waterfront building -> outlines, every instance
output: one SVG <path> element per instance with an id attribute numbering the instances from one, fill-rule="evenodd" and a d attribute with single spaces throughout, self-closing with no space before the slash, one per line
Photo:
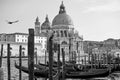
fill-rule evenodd
<path id="1" fill-rule="evenodd" d="M 120 56 L 120 49 L 118 47 L 110 48 L 110 49 L 107 47 L 101 47 L 97 48 L 93 48 L 92 51 L 93 56 L 94 55 L 98 55 L 96 58 L 99 56 L 99 60 L 100 59 L 104 56 L 102 55 L 106 55 L 107 56 L 105 57 L 110 56 L 114 57 L 112 58 L 117 57 L 118 53 Z"/>
<path id="2" fill-rule="evenodd" d="M 107 45 L 114 45 L 116 41 L 115 39 L 110 38 L 106 40 L 104 40 L 104 44 Z"/>
<path id="3" fill-rule="evenodd" d="M 18 32 L 14 33 L 10 33 L 8 34 L 4 33 L 0 34 L 0 44 L 4 44 L 4 52 L 3 56 L 7 56 L 7 44 L 10 43 L 12 48 L 11 53 L 12 53 L 11 56 L 18 56 L 19 54 L 19 47 L 21 44 L 23 48 L 24 46 L 24 51 L 23 49 L 24 53 L 23 51 L 23 56 L 27 56 L 27 51 L 28 47 L 27 49 L 28 37 L 28 33 L 23 33 Z M 41 55 L 43 55 L 44 54 L 46 49 L 47 37 L 46 38 L 47 34 L 43 32 L 40 32 L 40 23 L 38 18 L 37 16 L 35 23 L 35 38 L 34 36 L 35 42 L 35 48 L 38 53 L 36 54 Z"/>
<path id="4" fill-rule="evenodd" d="M 120 50 L 120 39 L 117 40 L 117 45 L 119 48 Z"/>

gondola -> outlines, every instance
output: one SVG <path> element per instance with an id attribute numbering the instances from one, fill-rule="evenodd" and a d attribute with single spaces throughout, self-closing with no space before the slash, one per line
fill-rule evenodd
<path id="1" fill-rule="evenodd" d="M 75 66 L 71 65 L 66 65 L 65 70 L 68 71 L 82 71 Z M 34 66 L 39 69 L 43 68 L 47 68 L 48 70 L 49 66 L 50 65 L 46 64 L 38 63 L 40 64 L 35 64 Z M 57 70 L 58 66 L 56 65 L 57 66 L 53 66 L 53 70 Z M 62 66 L 60 66 L 60 69 L 62 69 Z"/>
<path id="2" fill-rule="evenodd" d="M 44 70 L 45 69 L 49 70 L 49 67 L 44 65 L 34 64 L 34 67 L 40 70 L 43 69 Z M 58 68 L 57 67 L 53 67 L 53 71 L 57 71 Z"/>
<path id="3" fill-rule="evenodd" d="M 87 71 L 75 72 L 70 72 L 65 74 L 65 77 L 68 78 L 73 78 L 77 79 L 81 78 L 82 79 L 90 78 L 101 77 L 105 77 L 109 75 L 109 70 L 107 69 L 91 69 Z"/>
<path id="4" fill-rule="evenodd" d="M 53 67 L 57 67 L 58 63 L 59 62 L 54 61 L 53 63 Z M 47 66 L 49 66 L 49 62 L 46 63 L 48 64 L 38 63 L 41 65 L 49 67 Z M 62 66 L 62 63 L 60 61 L 60 66 Z"/>
<path id="5" fill-rule="evenodd" d="M 65 72 L 65 78 L 69 78 L 80 79 L 92 78 L 99 77 L 105 77 L 109 75 L 109 70 L 107 69 L 90 69 L 86 71 L 75 71 L 77 72 L 73 71 Z M 49 69 L 43 69 L 45 68 L 41 69 L 43 68 L 39 69 L 34 69 L 34 76 L 38 78 L 40 77 L 47 78 L 48 78 L 49 74 Z M 23 72 L 28 73 L 28 68 L 23 66 L 22 65 L 21 69 Z M 15 62 L 15 67 L 18 69 L 20 69 L 20 65 L 19 67 Z M 54 76 L 57 72 L 58 71 L 53 71 Z"/>
<path id="6" fill-rule="evenodd" d="M 71 62 L 65 62 L 66 66 L 71 66 L 76 65 Z M 58 62 L 57 61 L 53 61 L 53 67 L 57 67 L 58 66 Z M 47 66 L 48 67 L 49 66 L 49 62 L 46 63 L 48 64 L 44 64 L 39 62 L 40 65 Z M 62 66 L 62 62 L 60 60 L 59 65 Z"/>
<path id="7" fill-rule="evenodd" d="M 100 69 L 89 69 L 78 71 L 76 71 L 70 68 L 69 70 L 67 66 L 65 71 L 66 71 L 65 77 L 68 78 L 85 78 L 83 79 L 87 78 L 100 77 L 105 77 L 109 75 L 110 73 L 108 68 Z M 48 68 L 48 67 L 47 66 L 47 68 Z M 53 66 L 53 68 L 54 68 L 54 67 Z M 72 70 L 73 70 L 73 71 L 72 72 Z"/>
<path id="8" fill-rule="evenodd" d="M 38 78 L 41 78 L 39 77 L 44 78 L 48 78 L 49 70 L 50 69 L 44 69 L 38 70 L 40 69 L 34 69 L 34 76 Z M 21 65 L 21 70 L 26 73 L 29 73 L 28 67 L 22 66 Z M 15 67 L 18 69 L 20 69 L 20 66 L 16 64 L 18 63 L 15 62 Z M 53 75 L 56 75 L 56 72 L 58 71 L 53 71 Z"/>
<path id="9" fill-rule="evenodd" d="M 101 77 L 105 77 L 109 75 L 110 73 L 109 69 L 108 68 L 98 69 L 92 68 L 94 69 L 86 69 L 79 71 L 72 69 L 71 68 L 69 65 L 70 68 L 69 69 L 67 65 L 65 72 L 66 71 L 65 77 L 68 78 L 84 78 L 82 79 L 88 78 Z M 47 68 L 48 68 L 48 67 L 47 66 Z M 54 68 L 54 67 L 53 66 L 53 68 Z"/>

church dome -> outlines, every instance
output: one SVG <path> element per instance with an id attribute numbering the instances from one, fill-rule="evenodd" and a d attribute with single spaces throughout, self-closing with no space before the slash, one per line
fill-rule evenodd
<path id="1" fill-rule="evenodd" d="M 56 15 L 52 22 L 52 26 L 57 25 L 73 25 L 73 22 L 70 16 L 66 14 L 65 8 L 63 2 L 62 3 L 60 7 L 60 10 L 58 15 Z"/>
<path id="2" fill-rule="evenodd" d="M 41 24 L 41 29 L 50 29 L 50 25 L 51 26 L 47 15 L 46 18 L 42 25 Z"/>

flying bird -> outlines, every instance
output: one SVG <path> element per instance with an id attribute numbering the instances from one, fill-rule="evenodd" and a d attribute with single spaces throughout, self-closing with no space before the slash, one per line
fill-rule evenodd
<path id="1" fill-rule="evenodd" d="M 19 22 L 19 20 L 15 20 L 17 21 L 7 21 L 8 24 L 11 24 Z"/>

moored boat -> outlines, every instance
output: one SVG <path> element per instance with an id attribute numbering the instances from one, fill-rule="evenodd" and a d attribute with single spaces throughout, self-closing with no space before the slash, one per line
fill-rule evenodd
<path id="1" fill-rule="evenodd" d="M 106 69 L 90 69 L 86 71 L 71 71 L 67 72 L 66 70 L 65 74 L 65 78 L 70 78 L 79 79 L 83 79 L 81 78 L 85 79 L 88 78 L 101 77 L 105 77 L 109 75 L 109 71 L 106 67 Z M 34 76 L 38 78 L 40 77 L 47 78 L 48 78 L 49 74 L 49 68 L 45 68 L 47 69 L 41 67 L 41 69 L 34 69 Z M 28 71 L 28 67 L 21 66 L 21 70 L 26 73 L 30 72 Z M 15 63 L 15 67 L 18 69 L 20 69 L 20 66 Z M 53 72 L 54 76 L 57 72 L 57 70 L 54 70 Z"/>
<path id="2" fill-rule="evenodd" d="M 40 77 L 47 78 L 48 78 L 49 70 L 50 69 L 44 69 L 38 70 L 40 69 L 34 69 L 34 76 L 38 78 Z M 29 71 L 28 67 L 22 66 L 21 65 L 21 70 L 26 73 L 29 73 Z M 18 69 L 20 69 L 20 66 L 16 64 L 18 63 L 15 62 L 15 67 Z M 55 74 L 57 73 L 53 71 L 53 74 Z"/>
<path id="3" fill-rule="evenodd" d="M 65 70 L 68 71 L 82 71 L 73 65 L 66 65 Z M 39 69 L 44 68 L 45 68 L 49 69 L 49 65 L 40 63 L 38 64 L 40 65 L 36 64 L 34 66 Z M 58 68 L 57 64 L 56 66 L 53 66 L 53 70 L 57 70 L 57 66 Z M 60 66 L 60 69 L 62 69 L 62 66 Z"/>
<path id="4" fill-rule="evenodd" d="M 90 78 L 101 77 L 105 77 L 109 75 L 109 73 L 108 69 L 91 69 L 87 71 L 75 72 L 70 72 L 65 74 L 66 78 L 76 78 L 74 79 L 79 78 L 84 78 L 82 79 Z"/>

